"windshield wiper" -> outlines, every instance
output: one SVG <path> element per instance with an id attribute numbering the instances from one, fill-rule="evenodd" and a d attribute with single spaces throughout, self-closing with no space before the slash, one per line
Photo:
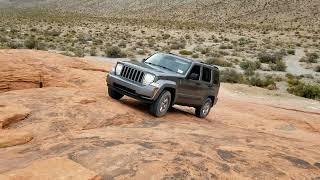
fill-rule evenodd
<path id="1" fill-rule="evenodd" d="M 175 71 L 171 69 L 161 65 L 152 63 L 150 62 L 144 62 L 151 65 L 158 66 L 162 68 L 166 69 L 170 71 L 175 72 Z"/>

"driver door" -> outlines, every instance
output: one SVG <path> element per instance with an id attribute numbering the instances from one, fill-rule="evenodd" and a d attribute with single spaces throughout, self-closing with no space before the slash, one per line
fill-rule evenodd
<path id="1" fill-rule="evenodd" d="M 203 91 L 202 84 L 200 80 L 201 76 L 202 66 L 198 65 L 194 65 L 186 78 L 180 80 L 177 95 L 178 95 L 176 103 L 178 104 L 196 106 L 201 104 L 203 97 Z"/>

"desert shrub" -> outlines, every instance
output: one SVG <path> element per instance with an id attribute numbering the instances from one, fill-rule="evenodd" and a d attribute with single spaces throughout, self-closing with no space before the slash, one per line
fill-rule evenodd
<path id="1" fill-rule="evenodd" d="M 275 63 L 280 60 L 282 60 L 283 56 L 284 56 L 283 52 L 272 52 L 274 53 L 270 52 L 272 53 L 264 52 L 262 52 L 258 54 L 258 58 L 261 63 Z"/>
<path id="2" fill-rule="evenodd" d="M 74 56 L 79 57 L 84 57 L 85 56 L 84 51 L 80 48 L 75 48 L 73 52 L 74 52 Z"/>
<path id="3" fill-rule="evenodd" d="M 276 63 L 272 63 L 270 64 L 270 68 L 275 71 L 286 71 L 287 66 L 286 65 L 284 61 L 283 60 L 280 60 L 276 61 Z"/>
<path id="4" fill-rule="evenodd" d="M 7 46 L 12 49 L 16 49 L 24 47 L 23 46 L 23 44 L 19 42 L 11 41 L 7 44 Z"/>
<path id="5" fill-rule="evenodd" d="M 257 72 L 255 75 L 248 78 L 247 83 L 250 85 L 259 87 L 266 88 L 270 90 L 272 90 L 277 89 L 275 81 L 272 77 L 273 76 L 266 76 L 265 78 L 261 78 L 259 74 Z"/>
<path id="6" fill-rule="evenodd" d="M 184 49 L 186 45 L 186 44 L 185 40 L 175 40 L 177 41 L 172 41 L 170 44 L 170 48 L 176 50 L 180 49 Z"/>
<path id="7" fill-rule="evenodd" d="M 238 42 L 235 43 L 237 43 L 241 46 L 243 46 L 252 42 L 251 40 L 243 37 L 242 36 L 239 40 L 238 38 Z"/>
<path id="8" fill-rule="evenodd" d="M 74 56 L 73 53 L 69 52 L 70 51 L 66 51 L 61 53 L 60 54 L 67 56 L 69 56 L 73 57 Z"/>
<path id="9" fill-rule="evenodd" d="M 162 36 L 163 37 L 161 38 L 165 40 L 170 38 L 171 37 L 170 34 L 163 34 Z"/>
<path id="10" fill-rule="evenodd" d="M 125 51 L 124 53 L 119 47 L 115 46 L 110 46 L 112 47 L 108 47 L 105 52 L 107 57 L 114 58 L 121 58 L 126 57 Z"/>
<path id="11" fill-rule="evenodd" d="M 320 85 L 318 84 L 306 84 L 298 79 L 296 78 L 288 78 L 288 84 L 289 86 L 287 90 L 290 93 L 299 96 L 307 98 L 312 99 L 320 100 Z"/>
<path id="12" fill-rule="evenodd" d="M 317 58 L 318 60 L 319 56 L 318 54 L 314 52 L 315 53 L 306 53 L 306 56 L 301 58 L 300 61 L 301 62 L 313 63 L 317 63 Z"/>
<path id="13" fill-rule="evenodd" d="M 102 45 L 103 43 L 104 42 L 100 39 L 93 39 L 93 45 Z"/>
<path id="14" fill-rule="evenodd" d="M 89 54 L 90 52 L 90 56 L 96 56 L 97 54 L 96 48 L 92 47 L 94 48 L 91 48 Z"/>
<path id="15" fill-rule="evenodd" d="M 180 53 L 178 54 L 185 55 L 192 55 L 192 52 L 187 50 L 182 50 L 178 52 Z"/>
<path id="16" fill-rule="evenodd" d="M 36 49 L 39 50 L 47 50 L 47 45 L 43 42 L 38 42 L 36 46 Z"/>
<path id="17" fill-rule="evenodd" d="M 249 69 L 245 69 L 244 74 L 247 76 L 251 76 L 255 74 L 255 69 L 247 68 Z"/>
<path id="18" fill-rule="evenodd" d="M 287 52 L 288 54 L 295 55 L 295 50 L 294 49 L 291 49 L 287 50 Z"/>
<path id="19" fill-rule="evenodd" d="M 213 65 L 216 65 L 224 67 L 231 67 L 232 65 L 232 63 L 227 61 L 222 58 L 218 58 L 212 57 L 214 58 L 210 58 L 206 60 L 206 63 Z"/>
<path id="20" fill-rule="evenodd" d="M 192 58 L 199 58 L 199 54 L 194 54 L 193 53 Z"/>
<path id="21" fill-rule="evenodd" d="M 125 41 L 122 41 L 117 45 L 122 48 L 126 48 L 126 46 L 127 46 Z"/>
<path id="22" fill-rule="evenodd" d="M 260 68 L 261 67 L 261 63 L 258 61 L 253 62 L 251 61 L 246 60 L 240 63 L 240 67 L 244 70 L 250 69 L 255 70 Z"/>
<path id="23" fill-rule="evenodd" d="M 143 49 L 139 49 L 138 51 L 137 49 L 137 53 L 140 55 L 145 55 L 146 53 L 147 52 Z"/>
<path id="24" fill-rule="evenodd" d="M 242 83 L 244 82 L 244 78 L 242 73 L 238 73 L 237 71 L 233 69 L 228 68 L 221 71 L 220 81 L 222 82 L 235 83 Z"/>
<path id="25" fill-rule="evenodd" d="M 8 39 L 4 36 L 1 35 L 0 38 L 0 42 L 8 42 Z"/>
<path id="26" fill-rule="evenodd" d="M 151 48 L 155 46 L 156 42 L 154 39 L 148 39 L 148 41 L 147 45 Z"/>
<path id="27" fill-rule="evenodd" d="M 229 44 L 222 44 L 218 47 L 221 49 L 233 49 L 233 46 Z"/>
<path id="28" fill-rule="evenodd" d="M 38 43 L 36 39 L 32 38 L 30 38 L 24 41 L 24 46 L 29 49 L 35 49 L 36 48 Z"/>
<path id="29" fill-rule="evenodd" d="M 208 54 L 210 51 L 210 49 L 208 48 L 201 48 L 200 51 L 201 54 Z"/>
<path id="30" fill-rule="evenodd" d="M 46 31 L 43 33 L 47 36 L 54 36 L 55 37 L 60 35 L 61 33 L 61 32 L 54 30 L 50 30 L 52 31 Z"/>
<path id="31" fill-rule="evenodd" d="M 136 41 L 136 45 L 139 47 L 142 47 L 143 46 L 143 42 L 142 41 L 138 41 L 137 43 Z"/>

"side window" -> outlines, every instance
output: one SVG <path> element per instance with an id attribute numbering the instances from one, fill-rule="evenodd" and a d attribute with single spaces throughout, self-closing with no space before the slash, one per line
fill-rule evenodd
<path id="1" fill-rule="evenodd" d="M 215 70 L 213 70 L 213 83 L 215 84 L 219 84 L 219 71 Z"/>
<path id="2" fill-rule="evenodd" d="M 206 67 L 203 67 L 203 70 L 202 81 L 209 82 L 210 84 L 211 80 L 211 69 Z"/>
<path id="3" fill-rule="evenodd" d="M 195 80 L 199 80 L 200 76 L 200 71 L 201 67 L 198 65 L 194 65 L 191 70 L 188 76 L 188 79 Z"/>

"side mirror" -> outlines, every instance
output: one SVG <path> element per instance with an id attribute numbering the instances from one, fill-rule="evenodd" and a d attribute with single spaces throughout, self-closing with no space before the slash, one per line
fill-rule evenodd
<path id="1" fill-rule="evenodd" d="M 143 57 L 142 62 L 144 62 L 148 59 L 144 58 Z"/>
<path id="2" fill-rule="evenodd" d="M 194 80 L 199 80 L 199 74 L 193 73 L 192 72 L 189 76 L 189 79 Z"/>

